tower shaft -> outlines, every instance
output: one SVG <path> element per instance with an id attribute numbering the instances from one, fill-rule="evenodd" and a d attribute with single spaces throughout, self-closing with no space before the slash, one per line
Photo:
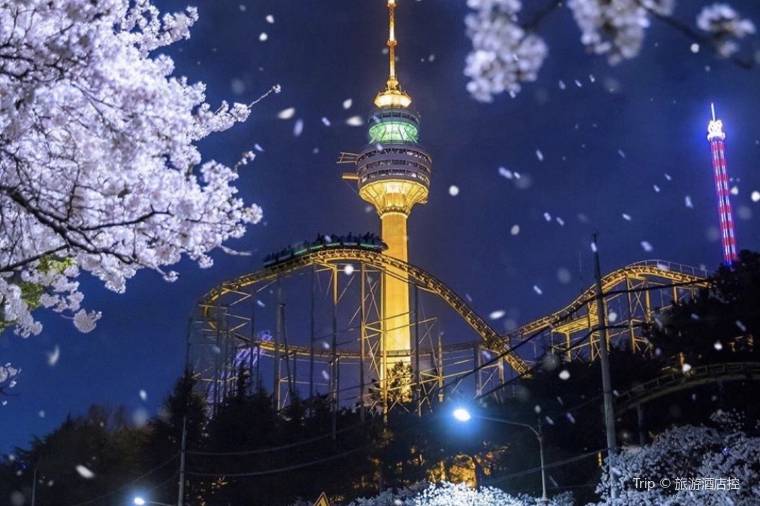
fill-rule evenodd
<path id="1" fill-rule="evenodd" d="M 382 348 L 385 364 L 384 369 L 391 370 L 399 363 L 411 365 L 410 309 L 408 278 L 405 272 L 394 269 L 383 273 L 383 331 Z M 381 233 L 383 241 L 388 247 L 384 254 L 405 262 L 408 261 L 407 228 L 407 215 L 400 212 L 390 212 L 381 216 Z M 380 376 L 385 376 L 386 371 L 382 371 Z"/>

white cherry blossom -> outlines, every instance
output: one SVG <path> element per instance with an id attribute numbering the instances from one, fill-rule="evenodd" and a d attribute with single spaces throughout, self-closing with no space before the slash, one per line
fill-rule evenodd
<path id="1" fill-rule="evenodd" d="M 205 102 L 205 86 L 175 75 L 173 60 L 157 51 L 191 35 L 189 30 L 198 17 L 195 9 L 163 14 L 147 0 L 28 0 L 0 3 L 0 329 L 10 326 L 23 337 L 41 332 L 41 326 L 31 313 L 36 307 L 66 314 L 80 331 L 91 331 L 100 314 L 81 308 L 83 298 L 76 278 L 84 271 L 100 279 L 111 291 L 124 292 L 127 280 L 141 269 L 151 269 L 171 279 L 177 274 L 163 269 L 186 256 L 203 265 L 210 265 L 209 252 L 244 234 L 247 225 L 262 218 L 259 207 L 242 203 L 234 185 L 238 168 L 251 159 L 231 168 L 215 161 L 203 161 L 196 144 L 211 133 L 224 131 L 249 117 L 251 105 L 222 103 L 214 107 Z"/>

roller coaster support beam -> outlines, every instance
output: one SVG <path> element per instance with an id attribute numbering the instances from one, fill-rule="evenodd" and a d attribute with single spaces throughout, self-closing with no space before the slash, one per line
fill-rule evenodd
<path id="1" fill-rule="evenodd" d="M 315 305 L 316 277 L 315 268 L 313 265 L 311 269 L 310 292 L 310 321 L 309 372 L 309 399 L 313 401 L 315 392 L 314 389 L 314 376 L 315 354 L 314 344 L 315 336 Z M 312 405 L 311 410 L 312 416 L 314 413 L 314 409 Z"/>
<path id="2" fill-rule="evenodd" d="M 359 372 L 360 388 L 359 392 L 360 412 L 360 420 L 363 424 L 366 416 L 365 393 L 365 373 L 364 366 L 366 358 L 366 306 L 366 271 L 365 264 L 361 263 L 360 304 L 360 353 Z"/>
<path id="3" fill-rule="evenodd" d="M 420 357 L 419 348 L 420 346 L 418 325 L 419 321 L 419 309 L 418 288 L 415 283 L 413 290 L 414 296 L 414 325 L 413 329 L 415 362 L 414 369 L 415 393 L 417 414 L 420 418 L 422 414 L 422 391 L 420 369 Z"/>
<path id="4" fill-rule="evenodd" d="M 254 366 L 258 367 L 258 361 L 254 356 L 255 350 L 259 350 L 259 345 L 255 343 L 256 304 L 256 292 L 254 287 L 251 287 L 251 292 L 252 304 L 250 325 L 249 358 L 248 370 L 250 386 L 250 393 L 253 394 L 257 391 L 258 375 L 254 376 Z"/>
<path id="5" fill-rule="evenodd" d="M 282 303 L 282 290 L 278 278 L 277 297 L 278 301 L 276 319 L 276 329 L 274 339 L 273 378 L 273 408 L 276 414 L 280 408 L 280 340 L 282 333 L 282 324 L 280 316 L 280 311 Z"/>
<path id="6" fill-rule="evenodd" d="M 602 280 L 596 232 L 593 236 L 595 266 L 596 288 L 596 301 L 599 338 L 599 354 L 602 378 L 604 409 L 604 418 L 606 434 L 606 443 L 608 455 L 608 473 L 612 473 L 612 464 L 616 451 L 616 433 L 609 360 L 608 349 L 608 339 Z M 616 498 L 616 487 L 612 484 L 610 493 L 612 498 Z M 614 479 L 609 482 L 614 483 Z"/>
<path id="7" fill-rule="evenodd" d="M 337 424 L 338 398 L 337 372 L 339 368 L 337 358 L 337 309 L 339 293 L 338 288 L 338 275 L 337 266 L 332 266 L 332 270 L 331 274 L 332 278 L 332 325 L 331 348 L 332 355 L 331 362 L 330 382 L 331 410 L 332 411 L 331 420 L 332 433 L 331 437 L 334 442 L 336 440 Z"/>

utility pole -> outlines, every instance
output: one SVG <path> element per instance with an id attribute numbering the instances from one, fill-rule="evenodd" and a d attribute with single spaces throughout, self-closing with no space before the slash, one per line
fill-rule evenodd
<path id="1" fill-rule="evenodd" d="M 33 479 L 31 495 L 31 506 L 35 506 L 36 504 L 36 494 L 37 478 L 37 474 L 38 470 L 36 465 L 33 471 Z"/>
<path id="2" fill-rule="evenodd" d="M 612 463 L 617 449 L 616 438 L 615 419 L 613 402 L 611 380 L 609 358 L 607 346 L 608 342 L 608 335 L 599 255 L 596 232 L 593 236 L 593 248 L 595 263 L 596 291 L 596 303 L 599 337 L 599 351 L 602 380 L 604 412 L 604 419 L 606 434 L 606 443 L 608 458 L 608 469 L 611 487 L 610 493 L 612 498 L 616 497 L 616 489 L 612 482 Z"/>
<path id="3" fill-rule="evenodd" d="M 183 506 L 184 502 L 185 471 L 186 450 L 187 428 L 187 417 L 186 413 L 183 417 L 182 432 L 181 440 L 180 457 L 179 479 L 178 490 L 178 495 L 177 506 Z"/>

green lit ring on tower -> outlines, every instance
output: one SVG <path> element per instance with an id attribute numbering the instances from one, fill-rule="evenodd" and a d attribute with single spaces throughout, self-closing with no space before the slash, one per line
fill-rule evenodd
<path id="1" fill-rule="evenodd" d="M 419 142 L 419 135 L 418 131 L 419 119 L 415 116 L 407 111 L 395 110 L 382 111 L 377 113 L 370 119 L 371 125 L 369 129 L 369 142 L 373 144 L 392 143 L 413 143 L 415 144 Z"/>
<path id="2" fill-rule="evenodd" d="M 430 186 L 432 163 L 431 157 L 419 144 L 419 133 L 420 117 L 414 112 L 407 109 L 377 109 L 370 119 L 369 144 L 357 157 L 357 173 L 360 187 L 371 182 L 384 179 L 400 179 L 416 181 L 426 187 Z"/>

